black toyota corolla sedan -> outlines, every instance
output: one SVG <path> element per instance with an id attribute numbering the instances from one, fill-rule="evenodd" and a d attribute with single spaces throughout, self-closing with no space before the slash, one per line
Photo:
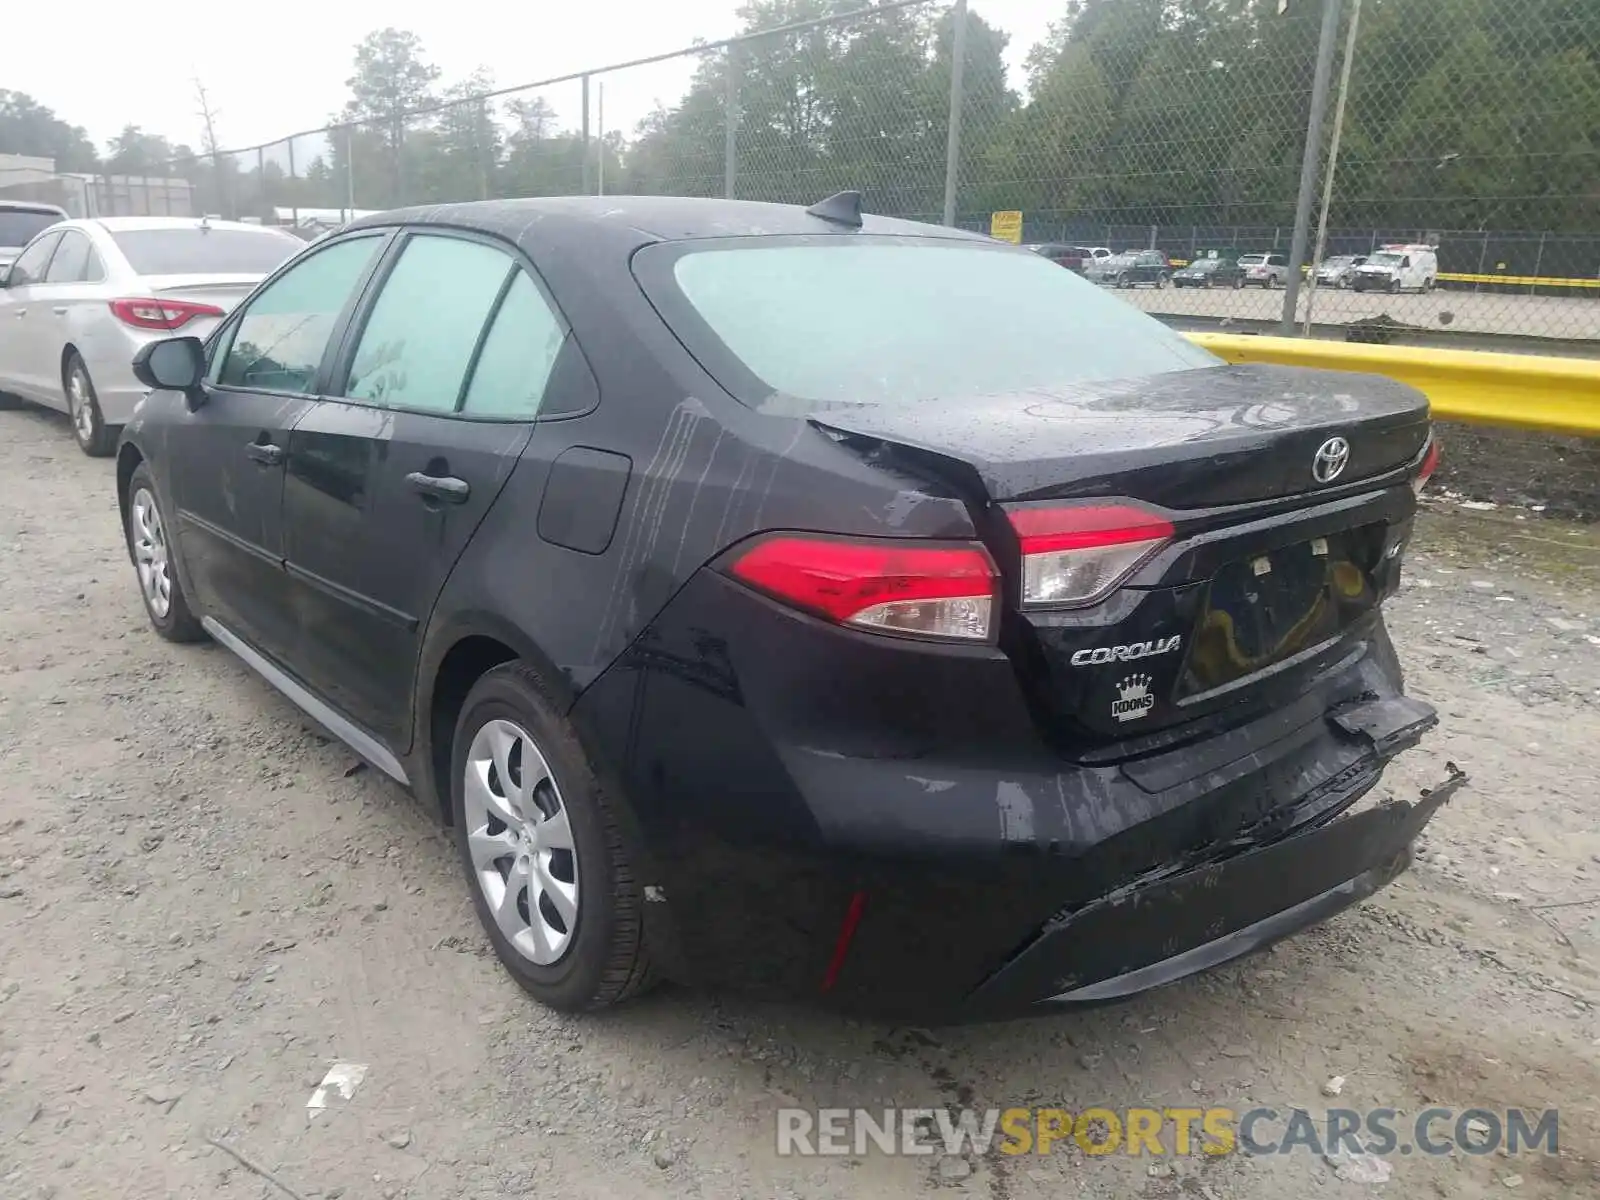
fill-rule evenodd
<path id="1" fill-rule="evenodd" d="M 417 208 L 366 218 L 307 249 L 262 284 L 206 341 L 179 337 L 146 347 L 135 367 L 152 391 L 125 430 L 116 475 L 130 554 L 153 627 L 172 642 L 214 638 L 452 825 L 478 914 L 506 970 L 545 1004 L 583 1010 L 620 1001 L 658 977 L 752 989 L 932 1020 L 1042 1012 L 1126 995 L 1248 952 L 1366 897 L 1407 867 L 1411 842 L 1460 779 L 1412 802 L 1359 806 L 1389 761 L 1435 724 L 1432 709 L 1408 697 L 1382 616 L 1436 452 L 1423 396 L 1386 379 L 1226 364 L 1086 281 L 1025 250 L 954 230 L 867 216 L 849 192 L 807 208 L 694 199 L 558 198 Z"/>

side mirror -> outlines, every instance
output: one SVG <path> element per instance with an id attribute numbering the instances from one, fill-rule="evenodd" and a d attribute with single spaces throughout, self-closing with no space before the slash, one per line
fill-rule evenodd
<path id="1" fill-rule="evenodd" d="M 205 370 L 204 348 L 199 338 L 187 336 L 164 339 L 146 344 L 133 359 L 133 372 L 140 383 L 150 388 L 180 391 L 186 395 L 192 408 L 203 402 L 201 384 Z"/>

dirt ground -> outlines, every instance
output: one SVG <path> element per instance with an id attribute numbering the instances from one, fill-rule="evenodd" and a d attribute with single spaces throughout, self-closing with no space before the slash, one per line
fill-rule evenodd
<path id="1" fill-rule="evenodd" d="M 1415 869 L 1374 900 L 1257 958 L 1112 1008 L 1025 1022 L 934 1031 L 896 1028 L 732 997 L 663 990 L 608 1016 L 574 1020 L 536 1008 L 501 974 L 479 932 L 449 844 L 430 814 L 311 725 L 221 648 L 169 646 L 149 632 L 116 523 L 112 464 L 81 457 L 59 418 L 0 411 L 7 480 L 0 490 L 0 1197 L 140 1200 L 145 1197 L 495 1198 L 552 1194 L 575 1197 L 908 1197 L 940 1190 L 997 1200 L 1071 1196 L 1272 1200 L 1290 1196 L 1579 1196 L 1600 1194 L 1600 629 L 1600 538 L 1536 514 L 1440 507 L 1426 515 L 1392 619 L 1414 692 L 1440 708 L 1444 726 L 1385 779 L 1392 794 L 1412 796 L 1457 761 L 1473 779 L 1434 821 Z M 960 1104 L 1350 1107 L 1560 1108 L 1561 1156 L 1394 1157 L 1388 1184 L 1350 1182 L 1317 1155 L 1156 1159 L 1059 1151 L 1046 1157 L 779 1159 L 774 1152 L 777 1107 Z M 306 1099 L 333 1062 L 368 1065 L 355 1096 L 310 1120 Z M 244 1167 L 206 1139 L 232 1146 L 286 1189 Z M 1332 1076 L 1347 1080 L 1336 1102 L 1321 1092 Z"/>

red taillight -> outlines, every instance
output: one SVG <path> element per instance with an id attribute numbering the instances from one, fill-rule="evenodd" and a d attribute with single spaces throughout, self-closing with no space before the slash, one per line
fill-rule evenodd
<path id="1" fill-rule="evenodd" d="M 1437 469 L 1440 461 L 1441 454 L 1439 444 L 1436 438 L 1431 437 L 1417 475 L 1412 482 L 1412 486 L 1415 493 L 1420 496 L 1430 479 Z"/>
<path id="2" fill-rule="evenodd" d="M 736 558 L 728 569 L 735 578 L 781 601 L 837 623 L 876 632 L 972 642 L 991 641 L 996 627 L 997 572 L 987 552 L 979 546 L 922 546 L 868 539 L 856 541 L 815 535 L 787 534 L 762 538 Z"/>
<path id="3" fill-rule="evenodd" d="M 171 299 L 137 298 L 121 298 L 110 301 L 110 310 L 120 321 L 135 328 L 159 330 L 176 330 L 191 320 L 204 317 L 221 317 L 225 315 L 222 309 L 212 305 Z"/>
<path id="4" fill-rule="evenodd" d="M 1042 506 L 1011 509 L 1008 514 L 1022 553 L 1022 599 L 1025 606 L 1083 606 L 1103 599 L 1174 535 L 1172 522 L 1148 510 L 1129 504 Z"/>

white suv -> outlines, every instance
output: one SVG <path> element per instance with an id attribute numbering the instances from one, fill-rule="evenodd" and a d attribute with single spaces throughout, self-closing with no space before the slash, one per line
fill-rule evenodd
<path id="1" fill-rule="evenodd" d="M 1241 272 L 1235 283 L 1236 289 L 1248 286 L 1258 286 L 1270 289 L 1285 286 L 1288 275 L 1287 257 L 1279 253 L 1252 253 L 1239 256 L 1238 262 Z"/>

